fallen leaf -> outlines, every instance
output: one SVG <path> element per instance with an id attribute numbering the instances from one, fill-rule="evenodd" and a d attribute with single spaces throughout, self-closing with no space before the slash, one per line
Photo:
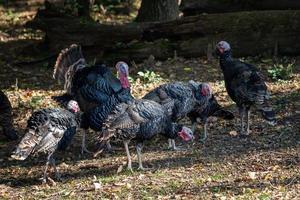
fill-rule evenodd
<path id="1" fill-rule="evenodd" d="M 123 165 L 120 165 L 117 170 L 117 174 L 121 172 L 122 172 L 123 168 Z"/>
<path id="2" fill-rule="evenodd" d="M 237 136 L 238 135 L 237 131 L 231 131 L 230 130 L 229 135 L 233 136 Z"/>
<path id="3" fill-rule="evenodd" d="M 255 180 L 257 178 L 256 173 L 257 172 L 248 172 L 248 174 L 250 178 L 250 179 Z"/>
<path id="4" fill-rule="evenodd" d="M 95 192 L 96 191 L 101 189 L 101 183 L 97 182 L 93 183 L 94 185 Z"/>

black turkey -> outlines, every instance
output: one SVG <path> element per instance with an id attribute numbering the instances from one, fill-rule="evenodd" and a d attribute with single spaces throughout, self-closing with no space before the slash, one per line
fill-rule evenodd
<path id="1" fill-rule="evenodd" d="M 56 108 L 52 108 L 42 109 L 34 112 L 27 122 L 27 126 L 26 133 L 12 154 L 11 157 L 17 160 L 24 160 L 31 154 L 35 155 L 41 153 L 47 154 L 47 159 L 46 166 L 44 171 L 43 182 L 46 182 L 48 177 L 47 175 L 47 171 L 49 164 L 53 166 L 55 171 L 56 178 L 59 178 L 59 174 L 56 169 L 55 162 L 53 155 L 57 149 L 65 149 L 69 145 L 71 140 L 75 134 L 77 129 L 80 125 L 81 115 L 79 111 L 79 107 L 76 101 L 70 101 L 67 105 L 68 110 L 64 109 Z"/>
<path id="2" fill-rule="evenodd" d="M 11 104 L 9 100 L 5 94 L 0 90 L 0 126 L 2 127 L 4 135 L 10 140 L 14 140 L 18 139 L 18 136 L 16 131 L 13 126 L 12 109 Z"/>
<path id="3" fill-rule="evenodd" d="M 124 144 L 128 160 L 128 169 L 132 171 L 131 157 L 129 151 L 128 144 L 132 139 L 136 139 L 136 147 L 138 158 L 139 165 L 139 169 L 143 170 L 144 168 L 142 164 L 142 157 L 141 153 L 144 140 L 150 140 L 154 135 L 160 134 L 168 138 L 172 138 L 173 139 L 179 136 L 179 137 L 185 141 L 190 141 L 193 137 L 193 132 L 188 128 L 173 122 L 168 115 L 168 111 L 161 105 L 151 100 L 142 99 L 140 100 L 135 100 L 129 103 L 123 103 L 119 104 L 116 108 L 108 117 L 105 123 L 103 130 L 103 135 L 101 138 L 101 142 L 105 142 L 104 143 L 113 137 L 115 141 L 122 141 Z"/>
<path id="4" fill-rule="evenodd" d="M 239 110 L 241 122 L 241 135 L 249 135 L 250 129 L 249 123 L 250 113 L 250 108 L 254 106 L 261 112 L 264 119 L 272 125 L 276 124 L 275 114 L 272 108 L 268 103 L 269 95 L 265 81 L 263 76 L 255 66 L 232 58 L 230 45 L 224 41 L 220 41 L 216 46 L 216 52 L 220 58 L 220 66 L 223 72 L 227 92 L 231 98 L 236 104 Z M 244 115 L 246 119 L 246 132 L 244 125 Z"/>
<path id="5" fill-rule="evenodd" d="M 200 104 L 195 106 L 193 110 L 189 113 L 187 115 L 191 121 L 192 123 L 192 131 L 195 132 L 195 129 L 198 122 L 203 123 L 204 125 L 204 135 L 202 139 L 201 140 L 203 143 L 207 138 L 207 124 L 209 117 L 213 116 L 227 120 L 231 120 L 234 119 L 234 114 L 229 111 L 228 111 L 221 107 L 221 106 L 217 101 L 213 94 L 209 99 L 207 104 L 200 105 Z"/>
<path id="6" fill-rule="evenodd" d="M 82 54 L 81 47 L 74 44 L 69 48 L 62 50 L 56 61 L 53 78 L 64 84 L 64 87 L 66 94 L 60 97 L 55 97 L 56 100 L 63 102 L 67 100 L 74 99 L 77 101 L 82 112 L 84 112 L 83 119 L 86 126 L 81 128 L 87 129 L 91 128 L 96 131 L 101 131 L 103 122 L 104 122 L 108 115 L 118 103 L 127 102 L 133 99 L 130 93 L 130 85 L 128 79 L 128 65 L 124 62 L 117 62 L 116 67 L 119 75 L 119 79 L 114 76 L 109 68 L 103 65 L 98 65 L 88 66 Z M 84 145 L 83 145 L 82 150 L 87 151 Z M 83 143 L 84 144 L 85 132 L 83 135 Z"/>
<path id="7" fill-rule="evenodd" d="M 197 83 L 193 81 L 189 81 L 188 83 L 176 82 L 164 84 L 158 87 L 151 91 L 142 98 L 152 100 L 161 104 L 168 107 L 170 111 L 169 113 L 173 122 L 176 122 L 183 118 L 197 106 L 203 107 L 208 104 L 208 100 L 212 94 L 212 90 L 209 84 L 205 83 Z M 169 140 L 169 148 L 177 149 L 175 145 L 175 140 Z"/>

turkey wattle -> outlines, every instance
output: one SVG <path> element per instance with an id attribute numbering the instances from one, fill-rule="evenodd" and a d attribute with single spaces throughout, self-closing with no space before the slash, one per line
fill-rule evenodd
<path id="1" fill-rule="evenodd" d="M 188 128 L 173 122 L 168 115 L 168 111 L 161 105 L 153 101 L 144 99 L 136 100 L 129 103 L 123 103 L 119 104 L 116 108 L 108 117 L 104 124 L 103 135 L 100 139 L 101 142 L 105 144 L 112 137 L 116 140 L 121 140 L 124 144 L 128 160 L 128 169 L 132 171 L 131 157 L 129 151 L 128 144 L 132 139 L 136 139 L 136 147 L 138 158 L 139 165 L 139 169 L 143 170 L 144 168 L 142 164 L 142 157 L 141 153 L 144 141 L 149 140 L 156 135 L 160 134 L 168 138 L 175 139 L 173 138 L 180 137 L 182 140 L 187 141 L 193 139 L 193 135 L 192 131 Z"/>
<path id="2" fill-rule="evenodd" d="M 47 160 L 44 172 L 43 182 L 46 182 L 48 177 L 47 175 L 47 171 L 49 164 L 53 166 L 56 174 L 56 177 L 59 178 L 59 174 L 56 169 L 55 162 L 53 155 L 57 149 L 64 149 L 70 144 L 71 140 L 75 134 L 77 129 L 80 125 L 81 115 L 79 111 L 79 107 L 76 101 L 70 101 L 67 105 L 68 110 L 64 109 L 56 108 L 52 108 L 42 109 L 34 112 L 28 120 L 27 125 L 26 133 L 11 155 L 11 157 L 17 160 L 24 160 L 31 154 L 35 155 L 36 154 L 43 153 L 47 155 Z"/>
<path id="3" fill-rule="evenodd" d="M 276 124 L 275 114 L 272 108 L 268 103 L 269 95 L 266 84 L 264 80 L 263 76 L 255 66 L 232 58 L 230 45 L 224 41 L 220 41 L 216 46 L 216 52 L 220 59 L 220 66 L 223 72 L 227 92 L 231 98 L 236 104 L 239 110 L 241 122 L 241 135 L 248 135 L 250 131 L 249 121 L 250 115 L 250 108 L 254 106 L 262 113 L 263 118 L 269 122 L 272 125 Z M 246 119 L 246 132 L 244 129 L 244 115 Z"/>

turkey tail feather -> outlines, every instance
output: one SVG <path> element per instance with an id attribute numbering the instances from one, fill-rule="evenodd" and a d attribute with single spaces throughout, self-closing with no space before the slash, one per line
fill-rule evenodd
<path id="1" fill-rule="evenodd" d="M 84 67 L 86 63 L 82 53 L 80 45 L 72 44 L 69 48 L 63 49 L 60 53 L 56 61 L 54 69 L 53 77 L 60 82 L 65 82 L 66 73 L 70 70 L 71 67 L 76 69 L 73 70 L 75 70 Z"/>
<path id="2" fill-rule="evenodd" d="M 29 130 L 25 135 L 14 151 L 13 151 L 11 156 L 13 159 L 20 160 L 25 160 L 31 153 L 36 145 L 37 145 L 38 141 L 37 135 L 35 134 L 34 130 Z"/>

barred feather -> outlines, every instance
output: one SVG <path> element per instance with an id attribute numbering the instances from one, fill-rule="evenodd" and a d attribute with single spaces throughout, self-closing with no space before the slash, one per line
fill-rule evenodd
<path id="1" fill-rule="evenodd" d="M 140 141 L 146 140 L 152 138 L 154 135 L 161 134 L 169 138 L 175 138 L 182 127 L 182 126 L 171 122 L 170 117 L 168 117 L 167 112 L 161 105 L 153 101 L 148 100 L 144 99 L 136 100 L 129 103 L 122 103 L 117 106 L 114 110 L 107 118 L 104 123 L 102 134 L 98 139 L 100 142 L 106 141 L 113 137 L 117 140 L 130 140 L 134 138 Z"/>
<path id="2" fill-rule="evenodd" d="M 173 83 L 164 84 L 155 89 L 151 91 L 142 98 L 152 100 L 161 104 L 165 106 L 165 107 L 172 116 L 172 119 L 175 121 L 187 115 L 194 107 L 197 103 L 199 96 L 195 94 L 198 94 L 198 86 L 201 85 L 194 82 L 190 83 L 175 82 Z"/>
<path id="3" fill-rule="evenodd" d="M 75 44 L 74 44 L 67 48 L 63 50 L 62 50 L 57 59 L 54 67 L 54 71 L 53 76 L 59 83 L 63 83 L 64 85 L 64 89 L 69 95 L 73 95 L 72 91 L 73 85 L 73 80 L 75 75 L 78 70 L 86 67 L 86 62 L 83 56 L 81 51 L 81 47 Z"/>
<path id="4" fill-rule="evenodd" d="M 26 133 L 12 154 L 11 157 L 15 159 L 22 160 L 26 159 L 30 154 L 45 153 L 49 153 L 53 152 L 57 149 L 59 142 L 66 136 L 65 140 L 60 143 L 61 148 L 69 143 L 68 139 L 72 138 L 71 136 L 75 134 L 76 130 L 80 123 L 80 118 L 79 114 L 75 114 L 63 109 L 42 109 L 33 113 L 27 122 L 27 126 Z"/>

